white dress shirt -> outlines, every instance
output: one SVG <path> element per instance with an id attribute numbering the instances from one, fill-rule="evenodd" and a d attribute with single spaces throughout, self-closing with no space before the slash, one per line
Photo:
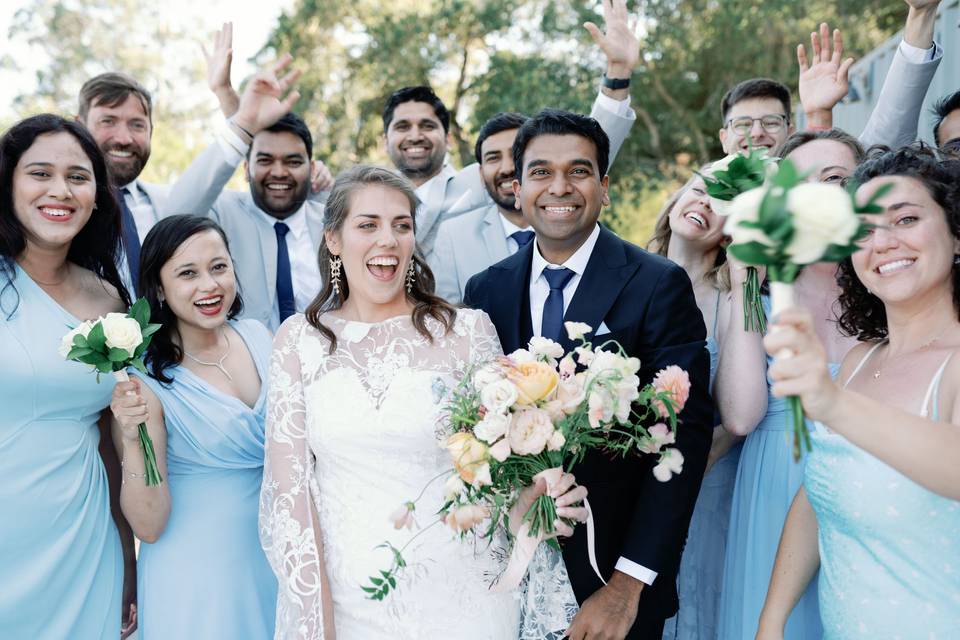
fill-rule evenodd
<path id="1" fill-rule="evenodd" d="M 533 228 L 529 226 L 525 228 L 522 228 L 514 224 L 505 216 L 502 213 L 498 212 L 503 229 L 509 254 L 510 255 L 514 255 L 519 249 L 519 245 L 515 239 L 510 236 L 517 231 L 527 231 L 534 232 Z"/>
<path id="2" fill-rule="evenodd" d="M 282 221 L 290 228 L 285 237 L 290 264 L 296 311 L 303 312 L 320 291 L 322 282 L 317 258 L 318 248 L 312 240 L 306 220 L 306 209 L 302 206 L 297 212 L 285 219 L 279 220 L 258 209 L 258 213 L 273 227 L 276 222 Z M 279 319 L 279 309 L 274 310 Z"/>
<path id="3" fill-rule="evenodd" d="M 139 186 L 138 181 L 135 180 L 122 188 L 125 201 L 135 221 L 141 244 L 149 232 L 159 219 L 155 207 L 148 194 Z"/>
<path id="4" fill-rule="evenodd" d="M 600 229 L 597 225 L 585 242 L 561 265 L 553 265 L 544 258 L 536 244 L 533 256 L 529 287 L 530 311 L 534 336 L 542 336 L 543 309 L 550 291 L 549 285 L 543 274 L 544 269 L 569 268 L 574 274 L 563 289 L 563 310 L 566 311 L 579 285 L 599 236 Z M 632 577 L 648 585 L 652 585 L 658 573 L 621 556 L 615 565 L 615 569 Z"/>
<path id="5" fill-rule="evenodd" d="M 938 54 L 942 56 L 942 48 L 935 42 L 929 49 L 922 49 L 908 43 L 903 39 L 899 44 L 899 49 L 902 55 L 912 64 L 922 64 L 934 60 Z"/>

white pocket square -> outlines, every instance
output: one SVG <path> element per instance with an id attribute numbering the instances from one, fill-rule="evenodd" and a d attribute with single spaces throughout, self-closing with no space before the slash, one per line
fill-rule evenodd
<path id="1" fill-rule="evenodd" d="M 601 325 L 599 326 L 594 334 L 594 337 L 601 337 L 612 332 L 610 330 L 605 323 L 606 322 L 601 322 Z"/>

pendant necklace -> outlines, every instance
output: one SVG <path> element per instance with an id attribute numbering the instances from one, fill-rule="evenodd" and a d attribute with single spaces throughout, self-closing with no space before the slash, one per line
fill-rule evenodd
<path id="1" fill-rule="evenodd" d="M 933 337 L 933 338 L 922 344 L 911 353 L 916 354 L 930 347 L 940 339 L 946 332 L 950 328 L 950 324 Z M 880 378 L 882 369 L 887 365 L 888 356 L 885 355 L 884 360 L 880 366 L 874 371 L 873 376 L 875 380 Z M 889 350 L 889 343 L 888 348 Z"/>
<path id="2" fill-rule="evenodd" d="M 223 330 L 222 334 L 226 342 L 226 349 L 222 357 L 217 362 L 209 362 L 201 360 L 188 352 L 184 349 L 183 353 L 193 361 L 200 365 L 214 367 L 220 370 L 227 379 L 232 382 L 233 378 L 225 368 L 223 364 L 230 352 L 230 343 L 228 334 Z"/>

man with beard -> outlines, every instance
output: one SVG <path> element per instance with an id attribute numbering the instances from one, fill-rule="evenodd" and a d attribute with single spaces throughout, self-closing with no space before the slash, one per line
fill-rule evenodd
<path id="1" fill-rule="evenodd" d="M 402 88 L 389 97 L 383 113 L 384 139 L 388 156 L 400 172 L 414 183 L 422 204 L 417 216 L 418 246 L 433 268 L 438 278 L 438 292 L 454 300 L 459 300 L 462 283 L 456 294 L 451 284 L 458 276 L 443 275 L 449 281 L 440 288 L 440 270 L 453 268 L 446 256 L 434 256 L 435 241 L 442 222 L 464 214 L 482 209 L 493 216 L 498 187 L 492 186 L 494 177 L 483 174 L 483 165 L 478 153 L 478 164 L 470 165 L 458 172 L 446 163 L 450 117 L 448 110 L 428 86 Z M 630 107 L 629 84 L 633 70 L 639 60 L 639 43 L 629 24 L 625 0 L 603 0 L 605 32 L 591 22 L 584 26 L 606 57 L 607 65 L 599 95 L 594 103 L 591 115 L 600 123 L 610 140 L 611 158 L 615 156 L 637 117 Z M 454 230 L 454 246 L 459 250 L 463 241 L 472 241 L 477 235 L 472 231 L 466 236 L 462 227 Z M 485 268 L 507 255 L 497 250 L 480 268 Z M 475 272 L 459 274 L 463 284 Z M 508 242 L 498 242 L 501 248 L 513 246 Z M 513 142 L 511 137 L 505 149 Z"/>
<path id="2" fill-rule="evenodd" d="M 150 156 L 152 129 L 152 101 L 150 93 L 134 79 L 126 74 L 111 72 L 92 77 L 82 86 L 79 96 L 79 107 L 76 119 L 87 127 L 104 155 L 112 183 L 116 189 L 123 219 L 123 244 L 124 256 L 118 265 L 124 280 L 133 293 L 135 287 L 140 243 L 159 218 L 159 211 L 166 199 L 166 187 L 146 183 L 138 179 Z"/>
<path id="3" fill-rule="evenodd" d="M 317 200 L 311 200 L 312 136 L 305 122 L 289 110 L 300 95 L 290 89 L 300 73 L 294 72 L 278 77 L 293 59 L 285 55 L 271 70 L 258 73 L 250 80 L 226 129 L 219 134 L 216 141 L 195 160 L 172 188 L 166 210 L 171 213 L 207 213 L 218 221 L 227 235 L 244 301 L 243 316 L 260 320 L 273 331 L 290 315 L 304 310 L 320 289 L 321 279 L 316 257 L 322 234 L 323 204 Z M 248 193 L 223 189 L 241 161 L 250 187 Z"/>

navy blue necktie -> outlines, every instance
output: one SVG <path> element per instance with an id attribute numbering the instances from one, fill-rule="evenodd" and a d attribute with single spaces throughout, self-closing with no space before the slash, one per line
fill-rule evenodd
<path id="1" fill-rule="evenodd" d="M 570 279 L 574 276 L 575 272 L 567 268 L 553 269 L 546 268 L 542 273 L 549 283 L 550 291 L 543 308 L 541 331 L 542 336 L 559 342 L 563 333 L 564 301 L 563 290 Z"/>
<path id="2" fill-rule="evenodd" d="M 515 241 L 520 249 L 526 246 L 534 237 L 534 232 L 529 230 L 519 230 L 509 235 Z"/>
<path id="3" fill-rule="evenodd" d="M 134 291 L 130 292 L 132 297 L 136 299 L 136 291 L 138 286 L 140 251 L 141 246 L 135 220 L 125 200 L 125 196 L 128 192 L 127 187 L 118 191 L 116 196 L 121 212 L 121 221 L 122 243 Z"/>
<path id="4" fill-rule="evenodd" d="M 276 291 L 279 311 L 279 318 L 281 323 L 287 318 L 295 313 L 295 301 L 292 281 L 291 268 L 287 244 L 285 238 L 290 229 L 285 223 L 277 221 L 274 225 L 277 241 Z"/>

